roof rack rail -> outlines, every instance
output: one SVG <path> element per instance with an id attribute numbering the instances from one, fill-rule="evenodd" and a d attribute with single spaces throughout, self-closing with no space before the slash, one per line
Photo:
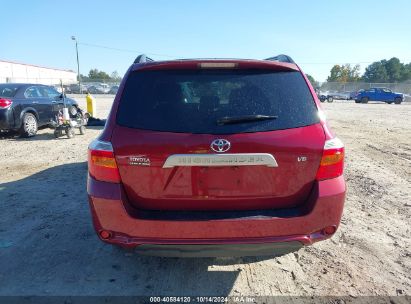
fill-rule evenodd
<path id="1" fill-rule="evenodd" d="M 155 61 L 153 59 L 148 57 L 144 54 L 139 55 L 135 60 L 134 63 L 142 63 Z"/>
<path id="2" fill-rule="evenodd" d="M 279 55 L 265 59 L 265 60 L 274 61 L 282 62 L 291 63 L 295 64 L 294 60 L 289 56 L 288 55 L 280 54 Z"/>

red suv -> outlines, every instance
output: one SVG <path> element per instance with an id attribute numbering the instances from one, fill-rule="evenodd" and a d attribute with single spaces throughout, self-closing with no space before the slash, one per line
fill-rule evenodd
<path id="1" fill-rule="evenodd" d="M 89 145 L 88 195 L 94 226 L 100 238 L 105 242 L 132 248 L 145 254 L 175 256 L 237 256 L 282 254 L 330 237 L 335 233 L 342 215 L 346 189 L 343 173 L 344 145 L 331 132 L 322 113 L 319 100 L 305 75 L 289 56 L 281 55 L 264 60 L 202 59 L 166 61 L 155 61 L 141 54 L 129 69 L 120 85 L 103 133 Z"/>

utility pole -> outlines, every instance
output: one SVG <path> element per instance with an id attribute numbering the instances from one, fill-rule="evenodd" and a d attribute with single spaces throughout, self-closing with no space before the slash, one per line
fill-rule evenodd
<path id="1" fill-rule="evenodd" d="M 78 76 L 79 92 L 82 93 L 81 80 L 80 70 L 79 61 L 78 46 L 78 42 L 75 36 L 71 36 L 71 38 L 74 42 L 75 41 L 76 50 L 77 66 Z"/>

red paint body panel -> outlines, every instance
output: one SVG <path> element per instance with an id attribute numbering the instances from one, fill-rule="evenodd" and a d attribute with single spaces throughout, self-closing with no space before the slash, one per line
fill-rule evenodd
<path id="1" fill-rule="evenodd" d="M 258 69 L 265 70 L 263 69 L 272 70 L 291 70 L 298 71 L 299 69 L 297 65 L 289 63 L 280 62 L 272 61 L 252 60 L 220 59 L 191 59 L 189 60 L 179 60 L 165 61 L 151 62 L 140 64 L 135 64 L 132 68 L 133 71 L 140 70 L 164 70 L 168 69 L 172 70 L 181 69 L 187 70 L 188 69 L 199 69 L 199 65 L 202 63 L 233 63 L 237 65 L 236 68 L 239 69 Z"/>
<path id="2" fill-rule="evenodd" d="M 194 244 L 205 243 L 209 244 L 230 243 L 247 243 L 278 242 L 298 240 L 307 245 L 329 237 L 322 235 L 319 231 L 328 226 L 334 226 L 338 227 L 343 209 L 345 194 L 345 183 L 342 176 L 334 179 L 316 182 L 309 199 L 305 205 L 300 208 L 301 215 L 293 217 L 251 218 L 246 218 L 219 220 L 204 220 L 200 221 L 186 220 L 154 220 L 140 219 L 136 216 L 131 216 L 127 207 L 127 199 L 121 184 L 113 184 L 97 181 L 89 176 L 88 183 L 89 200 L 95 228 L 98 232 L 102 229 L 112 231 L 113 239 L 103 241 L 126 246 L 136 246 L 140 244 Z"/>
<path id="3" fill-rule="evenodd" d="M 255 166 L 203 167 L 186 167 L 162 168 L 168 156 L 175 154 L 214 153 L 210 148 L 210 144 L 219 135 L 174 133 L 138 130 L 116 126 L 113 135 L 112 142 L 123 185 L 130 203 L 138 208 L 160 210 L 248 210 L 292 207 L 304 203 L 312 188 L 319 165 L 325 140 L 324 133 L 321 124 L 305 127 L 265 132 L 224 135 L 231 143 L 230 153 L 271 153 L 277 161 L 278 167 Z M 138 156 L 150 159 L 150 166 L 129 165 L 129 157 Z M 307 157 L 308 161 L 304 162 L 296 161 L 301 156 Z"/>
<path id="4" fill-rule="evenodd" d="M 320 123 L 305 127 L 267 132 L 235 134 L 231 135 L 191 134 L 148 131 L 125 128 L 116 125 L 116 117 L 120 99 L 128 75 L 137 70 L 182 69 L 198 69 L 201 62 L 236 62 L 241 69 L 301 70 L 296 64 L 254 60 L 204 60 L 200 59 L 145 63 L 132 65 L 124 77 L 112 106 L 106 125 L 99 139 L 112 143 L 122 182 L 118 184 L 98 181 L 89 176 L 87 187 L 90 207 L 96 231 L 106 230 L 111 233 L 111 238 L 102 240 L 108 243 L 129 247 L 133 247 L 143 244 L 220 244 L 289 242 L 298 241 L 306 245 L 331 237 L 322 232 L 325 227 L 338 227 L 342 215 L 346 189 L 343 176 L 321 181 L 315 179 L 325 141 L 334 137 L 325 119 L 321 119 Z M 229 153 L 272 153 L 280 166 L 273 168 L 256 166 L 250 167 L 188 167 L 162 168 L 167 156 L 174 154 L 211 153 L 209 144 L 215 139 L 222 137 L 229 140 L 233 146 Z M 161 210 L 165 213 L 188 209 L 194 212 L 221 210 L 263 210 L 268 209 L 281 211 L 285 208 L 295 211 L 293 216 L 268 216 L 197 220 L 189 217 L 177 220 L 148 218 L 141 215 L 144 210 Z M 150 167 L 128 165 L 128 156 L 147 155 L 152 163 Z M 317 107 L 321 112 L 321 104 L 307 78 L 302 72 Z M 306 156 L 311 160 L 305 164 L 294 161 L 298 156 Z"/>

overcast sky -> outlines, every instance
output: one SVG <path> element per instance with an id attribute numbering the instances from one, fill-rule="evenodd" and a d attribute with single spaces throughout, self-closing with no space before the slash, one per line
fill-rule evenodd
<path id="1" fill-rule="evenodd" d="M 82 74 L 87 74 L 92 67 L 111 73 L 116 70 L 122 75 L 137 55 L 143 51 L 155 59 L 206 57 L 264 58 L 281 53 L 290 55 L 305 71 L 321 81 L 325 81 L 333 64 L 359 63 L 363 70 L 368 63 L 378 60 L 395 56 L 404 62 L 411 62 L 411 1 L 314 1 L 277 1 L 273 0 L 261 1 L 256 0 L 250 1 L 187 1 L 69 1 L 13 1 L 1 0 L 0 59 L 60 68 L 77 70 L 74 43 L 70 36 L 75 35 L 79 40 L 80 69 Z M 92 45 L 102 46 L 121 50 L 98 47 Z"/>

